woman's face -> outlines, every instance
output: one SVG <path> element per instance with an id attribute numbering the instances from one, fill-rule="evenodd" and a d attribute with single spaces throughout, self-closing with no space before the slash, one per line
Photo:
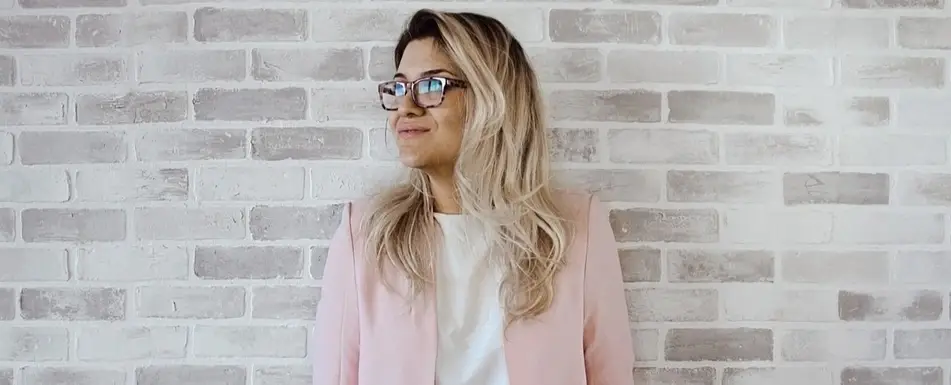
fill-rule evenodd
<path id="1" fill-rule="evenodd" d="M 407 167 L 422 169 L 428 173 L 442 173 L 451 172 L 461 145 L 465 112 L 464 90 L 455 86 L 455 82 L 462 79 L 461 75 L 449 58 L 438 49 L 432 39 L 420 39 L 411 42 L 407 45 L 393 80 L 411 83 L 419 79 L 433 79 L 415 83 L 415 90 L 411 91 L 407 88 L 403 94 L 403 84 L 394 85 L 398 89 L 394 96 L 385 95 L 397 110 L 391 111 L 388 121 L 392 133 L 396 138 L 400 161 Z M 417 100 L 412 99 L 411 93 L 415 93 Z M 449 79 L 448 83 L 442 79 Z"/>

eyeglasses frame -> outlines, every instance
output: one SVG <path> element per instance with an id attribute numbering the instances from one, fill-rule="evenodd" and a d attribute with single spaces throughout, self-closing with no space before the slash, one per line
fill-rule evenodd
<path id="1" fill-rule="evenodd" d="M 458 88 L 463 89 L 468 87 L 468 82 L 464 80 L 451 78 L 440 76 L 428 76 L 411 81 L 392 80 L 383 82 L 378 85 L 378 91 L 381 107 L 387 111 L 397 111 L 400 107 L 392 108 L 387 108 L 383 100 L 384 94 L 383 90 L 384 86 L 394 83 L 404 83 L 408 89 L 408 93 L 412 99 L 413 103 L 422 108 L 434 108 L 439 106 L 444 102 L 447 91 L 453 88 Z M 415 91 L 419 83 L 428 80 L 438 80 L 443 82 L 443 86 L 440 100 L 434 104 L 425 106 L 420 104 L 417 100 Z"/>

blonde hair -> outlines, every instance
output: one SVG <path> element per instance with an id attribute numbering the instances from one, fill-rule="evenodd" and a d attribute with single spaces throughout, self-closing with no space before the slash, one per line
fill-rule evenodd
<path id="1" fill-rule="evenodd" d="M 410 18 L 398 42 L 394 59 L 397 67 L 408 42 L 429 37 L 456 65 L 470 85 L 466 90 L 466 115 L 463 138 L 454 174 L 458 200 L 464 214 L 474 217 L 484 225 L 494 258 L 504 273 L 499 295 L 509 323 L 538 316 L 550 307 L 554 296 L 556 275 L 565 265 L 571 228 L 558 203 L 551 184 L 550 158 L 542 100 L 535 73 L 523 49 L 508 29 L 495 19 L 478 14 L 442 12 L 422 9 Z M 413 297 L 434 282 L 433 264 L 437 227 L 428 176 L 419 170 L 411 170 L 407 180 L 382 192 L 370 200 L 362 226 L 366 234 L 366 255 L 374 262 L 385 282 L 389 266 L 408 279 Z"/>

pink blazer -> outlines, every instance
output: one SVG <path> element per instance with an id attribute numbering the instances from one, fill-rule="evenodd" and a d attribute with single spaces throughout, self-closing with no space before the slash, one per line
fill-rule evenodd
<path id="1" fill-rule="evenodd" d="M 633 349 L 618 252 L 606 209 L 597 198 L 587 194 L 561 193 L 578 225 L 570 250 L 570 261 L 559 277 L 552 307 L 539 318 L 510 326 L 504 338 L 504 348 L 511 385 L 633 385 Z M 404 298 L 389 291 L 378 279 L 375 268 L 365 262 L 357 229 L 363 204 L 347 203 L 341 224 L 332 238 L 324 275 L 324 282 L 311 344 L 314 385 L 416 385 L 435 384 L 436 332 L 436 315 L 433 303 L 420 298 L 408 308 Z"/>

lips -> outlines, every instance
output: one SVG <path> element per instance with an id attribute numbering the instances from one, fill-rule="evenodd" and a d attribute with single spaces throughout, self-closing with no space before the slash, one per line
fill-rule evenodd
<path id="1" fill-rule="evenodd" d="M 407 133 L 408 134 L 415 134 L 428 132 L 431 131 L 427 128 L 416 126 L 409 126 L 405 127 L 401 127 L 397 129 L 397 132 L 401 134 Z"/>

